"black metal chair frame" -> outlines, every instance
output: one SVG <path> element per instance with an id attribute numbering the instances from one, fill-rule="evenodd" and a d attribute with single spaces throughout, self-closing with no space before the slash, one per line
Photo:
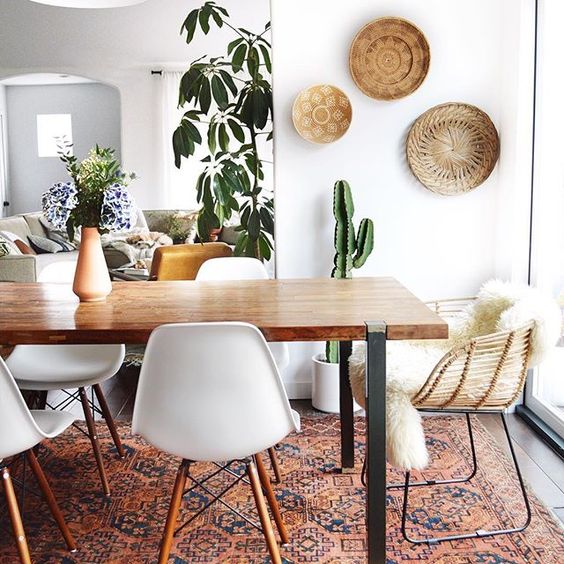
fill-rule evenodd
<path id="1" fill-rule="evenodd" d="M 440 480 L 425 480 L 417 482 L 410 482 L 411 472 L 406 470 L 404 483 L 389 484 L 386 489 L 403 489 L 403 496 L 401 526 L 401 531 L 405 540 L 415 545 L 422 544 L 434 545 L 442 542 L 476 538 L 482 538 L 505 534 L 512 534 L 521 532 L 529 526 L 532 516 L 530 503 L 526 489 L 507 424 L 506 417 L 503 412 L 490 410 L 448 410 L 426 409 L 422 408 L 418 411 L 427 412 L 454 414 L 464 414 L 466 419 L 472 456 L 472 466 L 470 474 L 464 477 L 456 477 Z M 496 414 L 500 416 L 508 443 L 513 464 L 515 468 L 526 510 L 526 519 L 523 525 L 514 527 L 490 530 L 479 529 L 474 532 L 452 535 L 446 535 L 434 537 L 423 537 L 417 538 L 409 536 L 407 529 L 407 520 L 410 488 L 417 487 L 427 487 L 470 482 L 475 476 L 478 469 L 478 459 L 476 451 L 473 431 L 470 414 L 481 413 Z M 362 483 L 366 486 L 366 458 L 362 470 Z"/>

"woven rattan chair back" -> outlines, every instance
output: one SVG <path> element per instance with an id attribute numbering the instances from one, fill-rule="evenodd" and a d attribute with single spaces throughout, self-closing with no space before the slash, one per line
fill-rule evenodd
<path id="1" fill-rule="evenodd" d="M 531 337 L 534 323 L 532 322 L 514 330 L 496 333 L 478 337 L 452 349 L 442 358 L 432 371 L 424 385 L 412 400 L 413 405 L 419 409 L 502 410 L 512 404 L 522 391 L 526 379 L 527 367 L 531 349 Z M 450 304 L 444 302 L 436 306 L 442 308 L 438 314 L 446 316 L 456 308 L 460 312 L 461 306 L 453 299 Z"/>

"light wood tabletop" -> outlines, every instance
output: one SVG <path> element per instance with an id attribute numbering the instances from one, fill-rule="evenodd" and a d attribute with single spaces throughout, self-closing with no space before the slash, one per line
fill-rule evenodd
<path id="1" fill-rule="evenodd" d="M 244 321 L 258 326 L 269 341 L 363 340 L 366 336 L 366 321 L 378 320 L 386 322 L 386 339 L 439 339 L 447 337 L 448 329 L 445 322 L 393 278 L 358 278 L 345 280 L 320 278 L 314 279 L 260 280 L 205 282 L 186 281 L 172 282 L 114 282 L 113 291 L 104 302 L 80 303 L 72 292 L 70 285 L 6 283 L 0 284 L 0 345 L 56 343 L 145 343 L 154 327 L 167 323 L 217 321 Z"/>

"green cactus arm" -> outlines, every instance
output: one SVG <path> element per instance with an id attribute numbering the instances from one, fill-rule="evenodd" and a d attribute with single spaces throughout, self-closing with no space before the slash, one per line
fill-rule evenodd
<path id="1" fill-rule="evenodd" d="M 334 190 L 334 195 L 333 208 L 335 219 L 343 222 L 352 220 L 354 213 L 354 205 L 350 186 L 345 180 L 340 180 L 335 183 Z"/>
<path id="2" fill-rule="evenodd" d="M 335 228 L 335 248 L 336 252 L 334 258 L 334 267 L 332 276 L 338 278 L 348 278 L 353 267 L 353 254 L 355 246 L 355 234 L 352 222 L 341 222 L 337 221 Z"/>
<path id="3" fill-rule="evenodd" d="M 362 267 L 373 250 L 374 246 L 374 226 L 372 220 L 365 217 L 361 222 L 359 227 L 357 240 L 356 241 L 356 253 L 353 259 L 353 268 L 358 268 Z"/>
<path id="4" fill-rule="evenodd" d="M 336 341 L 326 341 L 326 362 L 331 363 L 339 363 L 339 343 Z"/>
<path id="5" fill-rule="evenodd" d="M 336 252 L 334 259 L 334 267 L 332 273 L 332 277 L 339 278 L 350 278 L 353 265 L 353 255 L 355 251 L 356 243 L 356 239 L 354 225 L 352 221 L 352 217 L 354 213 L 354 207 L 351 190 L 349 184 L 345 181 L 338 181 L 334 187 L 334 198 L 333 202 L 334 214 L 336 220 L 334 240 L 334 244 Z"/>

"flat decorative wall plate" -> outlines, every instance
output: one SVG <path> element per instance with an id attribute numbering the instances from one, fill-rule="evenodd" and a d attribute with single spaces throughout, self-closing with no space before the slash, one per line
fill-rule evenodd
<path id="1" fill-rule="evenodd" d="M 293 123 L 300 136 L 311 142 L 322 144 L 331 143 L 342 137 L 348 131 L 352 118 L 352 107 L 348 96 L 337 87 L 329 85 L 314 85 L 300 92 L 293 105 Z"/>
<path id="2" fill-rule="evenodd" d="M 430 64 L 430 49 L 424 34 L 414 25 L 405 19 L 394 17 L 386 17 L 374 20 L 361 29 L 352 43 L 349 59 L 350 71 L 356 84 L 366 95 L 379 100 L 392 100 L 405 97 L 415 91 L 423 82 L 428 72 Z"/>
<path id="3" fill-rule="evenodd" d="M 484 182 L 494 169 L 499 156 L 499 140 L 497 130 L 487 114 L 475 106 L 461 103 L 447 103 L 430 108 L 417 119 L 409 132 L 406 145 L 407 159 L 411 170 L 423 185 L 432 191 L 444 195 L 454 195 L 470 191 Z"/>

